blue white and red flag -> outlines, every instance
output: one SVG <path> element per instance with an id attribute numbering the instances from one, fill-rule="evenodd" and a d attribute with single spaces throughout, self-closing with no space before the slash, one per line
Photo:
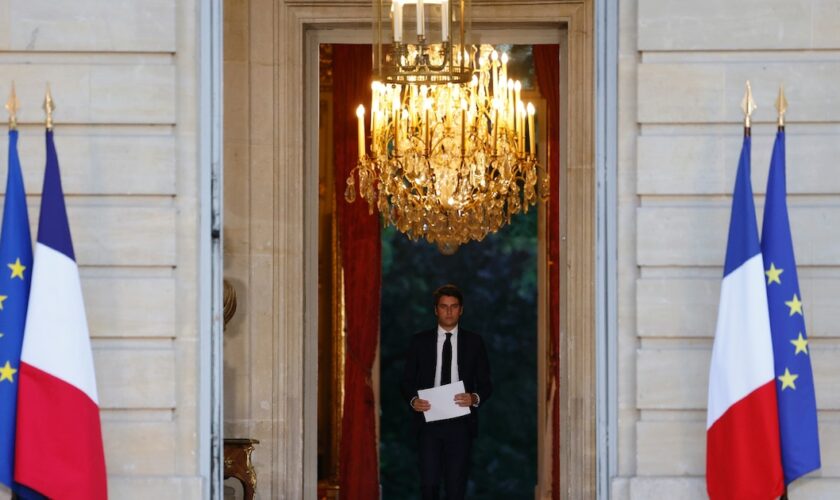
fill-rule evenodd
<path id="1" fill-rule="evenodd" d="M 710 370 L 708 396 L 706 476 L 708 493 L 711 499 L 775 498 L 783 493 L 784 487 L 780 455 L 779 426 L 776 409 L 777 401 L 773 361 L 773 353 L 762 257 L 759 241 L 750 175 L 750 136 L 745 134 L 735 185 L 718 316 Z"/>
<path id="2" fill-rule="evenodd" d="M 52 130 L 46 132 L 47 158 L 37 240 L 35 248 L 30 298 L 21 357 L 15 463 L 15 480 L 52 498 L 97 500 L 107 498 L 107 485 L 94 366 L 78 270 L 72 243 Z"/>

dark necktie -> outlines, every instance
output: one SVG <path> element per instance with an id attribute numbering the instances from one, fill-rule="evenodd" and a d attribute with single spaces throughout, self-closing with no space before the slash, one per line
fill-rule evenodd
<path id="1" fill-rule="evenodd" d="M 452 348 L 451 339 L 452 333 L 445 333 L 446 337 L 443 345 L 442 354 L 441 383 L 443 385 L 451 383 Z"/>

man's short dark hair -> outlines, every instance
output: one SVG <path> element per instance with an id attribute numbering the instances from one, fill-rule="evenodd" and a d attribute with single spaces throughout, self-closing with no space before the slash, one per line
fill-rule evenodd
<path id="1" fill-rule="evenodd" d="M 461 292 L 455 285 L 451 284 L 446 284 L 436 289 L 433 293 L 434 301 L 435 308 L 438 305 L 440 298 L 444 296 L 448 296 L 453 297 L 457 299 L 460 306 L 463 306 L 463 296 Z"/>

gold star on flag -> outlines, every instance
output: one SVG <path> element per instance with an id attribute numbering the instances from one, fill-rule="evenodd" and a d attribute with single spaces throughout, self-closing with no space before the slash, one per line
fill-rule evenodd
<path id="1" fill-rule="evenodd" d="M 789 341 L 796 347 L 795 355 L 803 351 L 807 356 L 808 352 L 807 348 L 808 340 L 803 337 L 801 331 L 798 336 L 798 339 Z"/>
<path id="2" fill-rule="evenodd" d="M 765 273 L 767 276 L 767 285 L 774 283 L 782 284 L 779 277 L 781 273 L 782 274 L 784 270 L 775 268 L 775 264 L 771 262 L 771 266 L 770 269 L 766 270 Z"/>
<path id="3" fill-rule="evenodd" d="M 782 390 L 783 390 L 789 387 L 795 390 L 796 388 L 794 382 L 798 377 L 797 373 L 792 375 L 786 367 L 785 372 L 782 376 L 777 377 L 782 383 Z"/>
<path id="4" fill-rule="evenodd" d="M 3 303 L 8 297 L 5 295 L 0 295 L 0 310 L 3 310 Z"/>
<path id="5" fill-rule="evenodd" d="M 14 263 L 6 264 L 11 269 L 12 273 L 10 279 L 17 277 L 23 280 L 24 278 L 23 272 L 27 268 L 21 264 L 18 257 Z"/>
<path id="6" fill-rule="evenodd" d="M 802 315 L 802 303 L 799 299 L 795 293 L 791 301 L 786 301 L 785 303 L 790 309 L 790 316 L 792 316 L 796 313 Z"/>
<path id="7" fill-rule="evenodd" d="M 0 367 L 0 382 L 7 380 L 14 383 L 13 375 L 17 372 L 17 369 L 12 368 L 9 361 L 2 367 Z"/>

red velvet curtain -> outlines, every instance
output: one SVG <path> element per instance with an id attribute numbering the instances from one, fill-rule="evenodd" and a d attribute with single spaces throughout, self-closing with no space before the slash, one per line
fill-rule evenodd
<path id="1" fill-rule="evenodd" d="M 340 495 L 349 500 L 379 498 L 378 463 L 375 428 L 376 410 L 371 381 L 372 370 L 378 342 L 379 330 L 381 274 L 381 245 L 378 213 L 368 214 L 368 203 L 358 196 L 354 203 L 348 203 L 344 198 L 347 177 L 356 165 L 358 156 L 356 107 L 360 104 L 370 107 L 372 60 L 370 45 L 333 45 L 334 130 L 335 171 L 339 241 L 344 278 L 346 341 L 344 404 L 340 449 Z"/>
<path id="2" fill-rule="evenodd" d="M 560 321 L 559 313 L 560 281 L 559 254 L 560 236 L 559 232 L 560 158 L 560 104 L 559 81 L 559 45 L 533 45 L 534 66 L 541 95 L 546 99 L 548 114 L 547 132 L 548 138 L 548 171 L 550 178 L 550 198 L 548 202 L 548 237 L 549 313 L 549 375 L 547 400 L 553 403 L 550 414 L 552 421 L 552 498 L 556 500 L 560 499 L 559 476 L 559 426 L 560 418 L 559 395 L 559 343 Z"/>

